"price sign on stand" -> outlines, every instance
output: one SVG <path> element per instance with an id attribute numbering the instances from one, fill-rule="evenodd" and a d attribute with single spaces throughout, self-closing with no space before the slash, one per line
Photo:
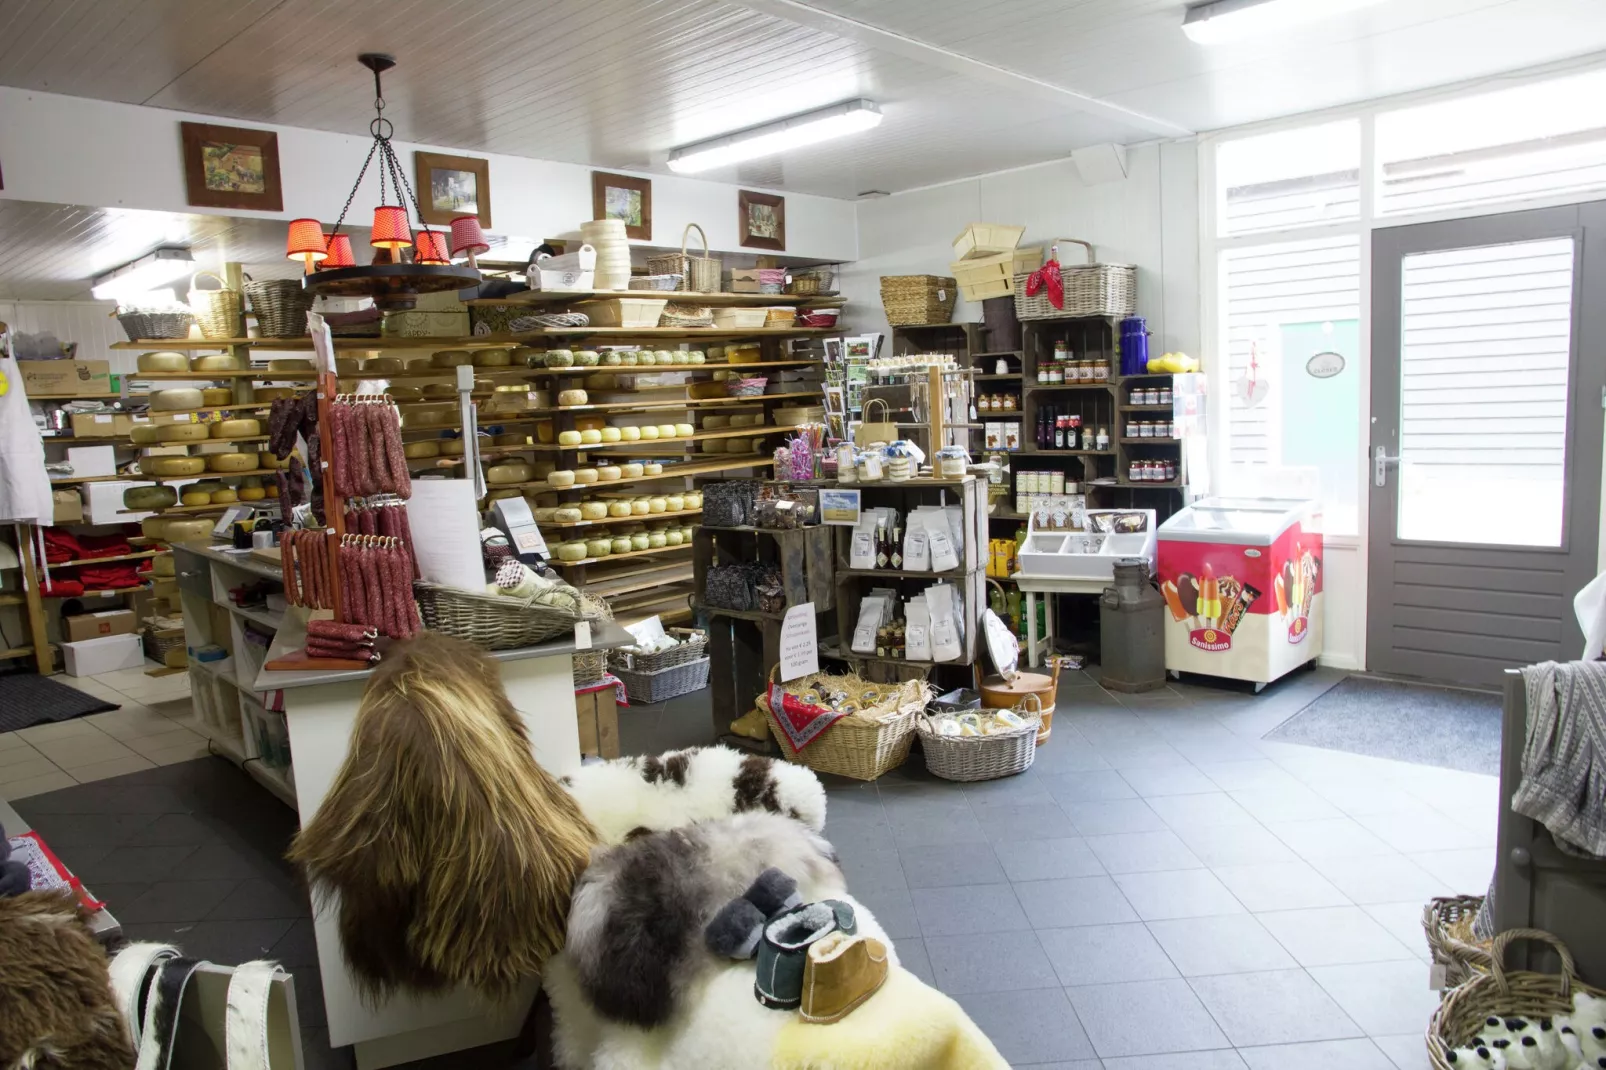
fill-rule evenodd
<path id="1" fill-rule="evenodd" d="M 788 609 L 783 620 L 779 642 L 779 677 L 783 683 L 819 671 L 815 610 L 812 603 L 805 603 Z"/>

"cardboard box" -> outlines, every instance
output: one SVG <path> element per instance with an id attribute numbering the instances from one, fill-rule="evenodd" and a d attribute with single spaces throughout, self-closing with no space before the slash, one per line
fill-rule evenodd
<path id="1" fill-rule="evenodd" d="M 108 361 L 47 360 L 43 361 L 18 361 L 25 390 L 30 397 L 45 396 L 70 397 L 111 393 L 110 366 Z"/>
<path id="2" fill-rule="evenodd" d="M 581 754 L 597 755 L 604 758 L 616 758 L 620 756 L 620 748 L 615 688 L 611 685 L 589 692 L 575 694 Z"/>
<path id="3" fill-rule="evenodd" d="M 732 269 L 729 278 L 728 292 L 739 293 L 757 293 L 761 292 L 757 267 L 745 269 Z"/>
<path id="4" fill-rule="evenodd" d="M 73 414 L 71 418 L 72 435 L 76 438 L 128 438 L 136 421 L 130 414 L 120 412 L 107 413 Z"/>
<path id="5" fill-rule="evenodd" d="M 52 493 L 54 506 L 53 523 L 57 525 L 81 523 L 84 516 L 82 500 L 77 490 L 56 489 Z"/>
<path id="6" fill-rule="evenodd" d="M 156 484 L 130 480 L 84 484 L 83 491 L 86 497 L 85 522 L 97 525 L 111 525 L 135 523 L 154 514 L 149 511 L 136 513 L 127 510 L 123 503 L 123 495 L 126 490 L 133 487 L 155 486 Z"/>
<path id="7" fill-rule="evenodd" d="M 144 664 L 144 656 L 139 635 L 125 634 L 62 643 L 67 675 L 88 676 L 120 669 L 142 668 Z"/>
<path id="8" fill-rule="evenodd" d="M 116 474 L 116 464 L 115 447 L 109 445 L 99 446 L 69 447 L 66 451 L 67 462 L 72 466 L 74 478 L 112 476 Z"/>
<path id="9" fill-rule="evenodd" d="M 118 609 L 62 617 L 63 632 L 67 639 L 75 642 L 107 636 L 131 634 L 136 632 L 138 625 L 136 614 L 132 610 Z"/>

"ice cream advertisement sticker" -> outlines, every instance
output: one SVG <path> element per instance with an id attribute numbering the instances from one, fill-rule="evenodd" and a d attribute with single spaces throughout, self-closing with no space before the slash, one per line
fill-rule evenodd
<path id="1" fill-rule="evenodd" d="M 1304 641 L 1309 631 L 1309 616 L 1301 616 L 1294 619 L 1288 627 L 1288 643 L 1297 644 Z"/>
<path id="2" fill-rule="evenodd" d="M 1189 641 L 1192 646 L 1205 651 L 1216 652 L 1228 650 L 1231 646 L 1231 636 L 1227 633 L 1215 628 L 1202 628 L 1190 632 Z"/>

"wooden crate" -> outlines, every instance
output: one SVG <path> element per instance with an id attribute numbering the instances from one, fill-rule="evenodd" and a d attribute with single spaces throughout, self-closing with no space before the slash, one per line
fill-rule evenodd
<path id="1" fill-rule="evenodd" d="M 952 262 L 950 269 L 966 300 L 978 302 L 989 298 L 1014 294 L 1014 258 L 1012 253 L 1006 252 L 990 256 Z"/>
<path id="2" fill-rule="evenodd" d="M 577 692 L 575 697 L 581 754 L 596 755 L 607 759 L 620 757 L 619 729 L 615 687 L 611 684 L 591 691 Z"/>
<path id="3" fill-rule="evenodd" d="M 953 252 L 956 260 L 967 260 L 992 256 L 999 253 L 1008 254 L 1017 246 L 1026 228 L 1021 226 L 977 222 L 969 224 L 953 241 Z"/>

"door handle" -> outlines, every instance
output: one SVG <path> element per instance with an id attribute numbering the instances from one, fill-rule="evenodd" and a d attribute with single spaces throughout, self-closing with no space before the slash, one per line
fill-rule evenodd
<path id="1" fill-rule="evenodd" d="M 1384 446 L 1377 446 L 1374 450 L 1374 485 L 1381 488 L 1386 485 L 1387 469 L 1392 466 L 1398 466 L 1400 459 L 1398 453 L 1392 456 L 1388 455 Z"/>

